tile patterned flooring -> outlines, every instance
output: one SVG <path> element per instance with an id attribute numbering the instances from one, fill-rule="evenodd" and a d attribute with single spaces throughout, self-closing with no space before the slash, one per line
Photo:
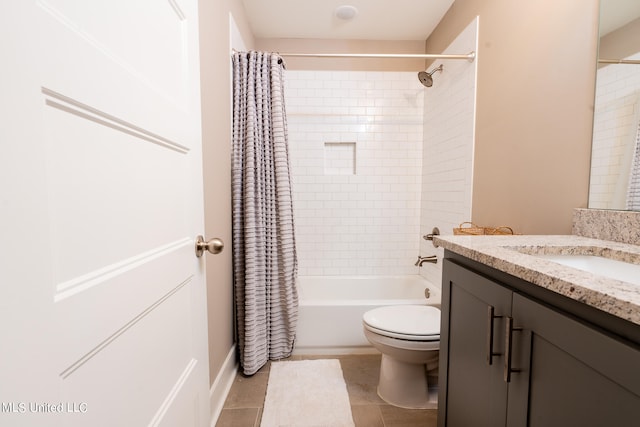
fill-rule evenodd
<path id="1" fill-rule="evenodd" d="M 353 418 L 356 427 L 436 427 L 437 410 L 430 409 L 424 410 L 414 410 L 398 408 L 387 404 L 377 396 L 376 390 L 379 373 L 380 355 L 347 355 L 345 356 L 292 356 L 290 360 L 321 358 L 338 358 L 341 364 L 351 404 Z M 266 391 L 270 365 L 269 363 L 254 375 L 250 377 L 237 374 L 215 427 L 259 427 Z"/>

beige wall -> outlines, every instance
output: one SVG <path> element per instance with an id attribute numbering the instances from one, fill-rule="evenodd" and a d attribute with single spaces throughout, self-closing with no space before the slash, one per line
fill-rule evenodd
<path id="1" fill-rule="evenodd" d="M 472 213 L 472 221 L 484 225 L 511 225 L 520 233 L 531 234 L 571 234 L 572 208 L 587 206 L 593 109 L 597 36 L 598 0 L 538 0 L 534 2 L 522 2 L 510 0 L 457 0 L 425 44 L 429 53 L 442 51 L 475 16 L 479 16 L 478 77 Z"/>
<path id="2" fill-rule="evenodd" d="M 200 37 L 203 155 L 205 204 L 205 230 L 207 238 L 220 237 L 225 243 L 225 249 L 220 255 L 206 255 L 208 320 L 210 369 L 210 383 L 213 383 L 234 343 L 232 258 L 231 235 L 231 185 L 230 181 L 231 149 L 231 109 L 230 105 L 231 83 L 229 12 L 233 14 L 235 20 L 243 35 L 244 40 L 250 47 L 253 43 L 253 38 L 245 21 L 241 0 L 201 0 L 199 4 L 200 10 Z"/>
<path id="3" fill-rule="evenodd" d="M 622 59 L 640 51 L 640 18 L 639 18 L 616 30 L 604 36 L 600 39 L 599 52 L 599 58 L 608 59 Z"/>

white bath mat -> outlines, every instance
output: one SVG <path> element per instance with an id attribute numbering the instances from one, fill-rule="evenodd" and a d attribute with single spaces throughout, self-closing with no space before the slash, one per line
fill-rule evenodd
<path id="1" fill-rule="evenodd" d="M 339 360 L 335 359 L 321 360 L 308 360 L 275 362 L 271 364 L 263 413 L 261 427 L 354 427 L 349 399 Z"/>

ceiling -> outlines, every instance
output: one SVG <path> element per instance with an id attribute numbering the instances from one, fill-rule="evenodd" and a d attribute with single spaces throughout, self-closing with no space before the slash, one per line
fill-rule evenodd
<path id="1" fill-rule="evenodd" d="M 250 25 L 256 38 L 303 38 L 336 39 L 388 40 L 425 40 L 435 28 L 455 0 L 243 0 Z M 343 20 L 335 16 L 336 7 L 349 4 L 359 11 L 352 20 Z"/>
<path id="2" fill-rule="evenodd" d="M 601 0 L 601 8 L 600 35 L 602 36 L 640 17 L 640 0 Z"/>
<path id="3" fill-rule="evenodd" d="M 417 40 L 424 41 L 432 32 L 455 0 L 243 0 L 250 25 L 256 38 L 307 38 L 330 39 L 393 40 Z M 601 0 L 602 5 L 601 36 L 640 16 L 640 0 Z M 353 19 L 346 21 L 335 17 L 336 8 L 342 5 L 352 5 L 359 11 Z"/>

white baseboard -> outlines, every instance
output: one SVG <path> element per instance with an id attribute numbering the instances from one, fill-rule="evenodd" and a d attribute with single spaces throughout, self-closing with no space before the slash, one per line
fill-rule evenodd
<path id="1" fill-rule="evenodd" d="M 238 364 L 236 360 L 236 346 L 234 345 L 230 350 L 210 389 L 210 397 L 211 427 L 215 427 L 217 422 L 238 370 Z"/>

